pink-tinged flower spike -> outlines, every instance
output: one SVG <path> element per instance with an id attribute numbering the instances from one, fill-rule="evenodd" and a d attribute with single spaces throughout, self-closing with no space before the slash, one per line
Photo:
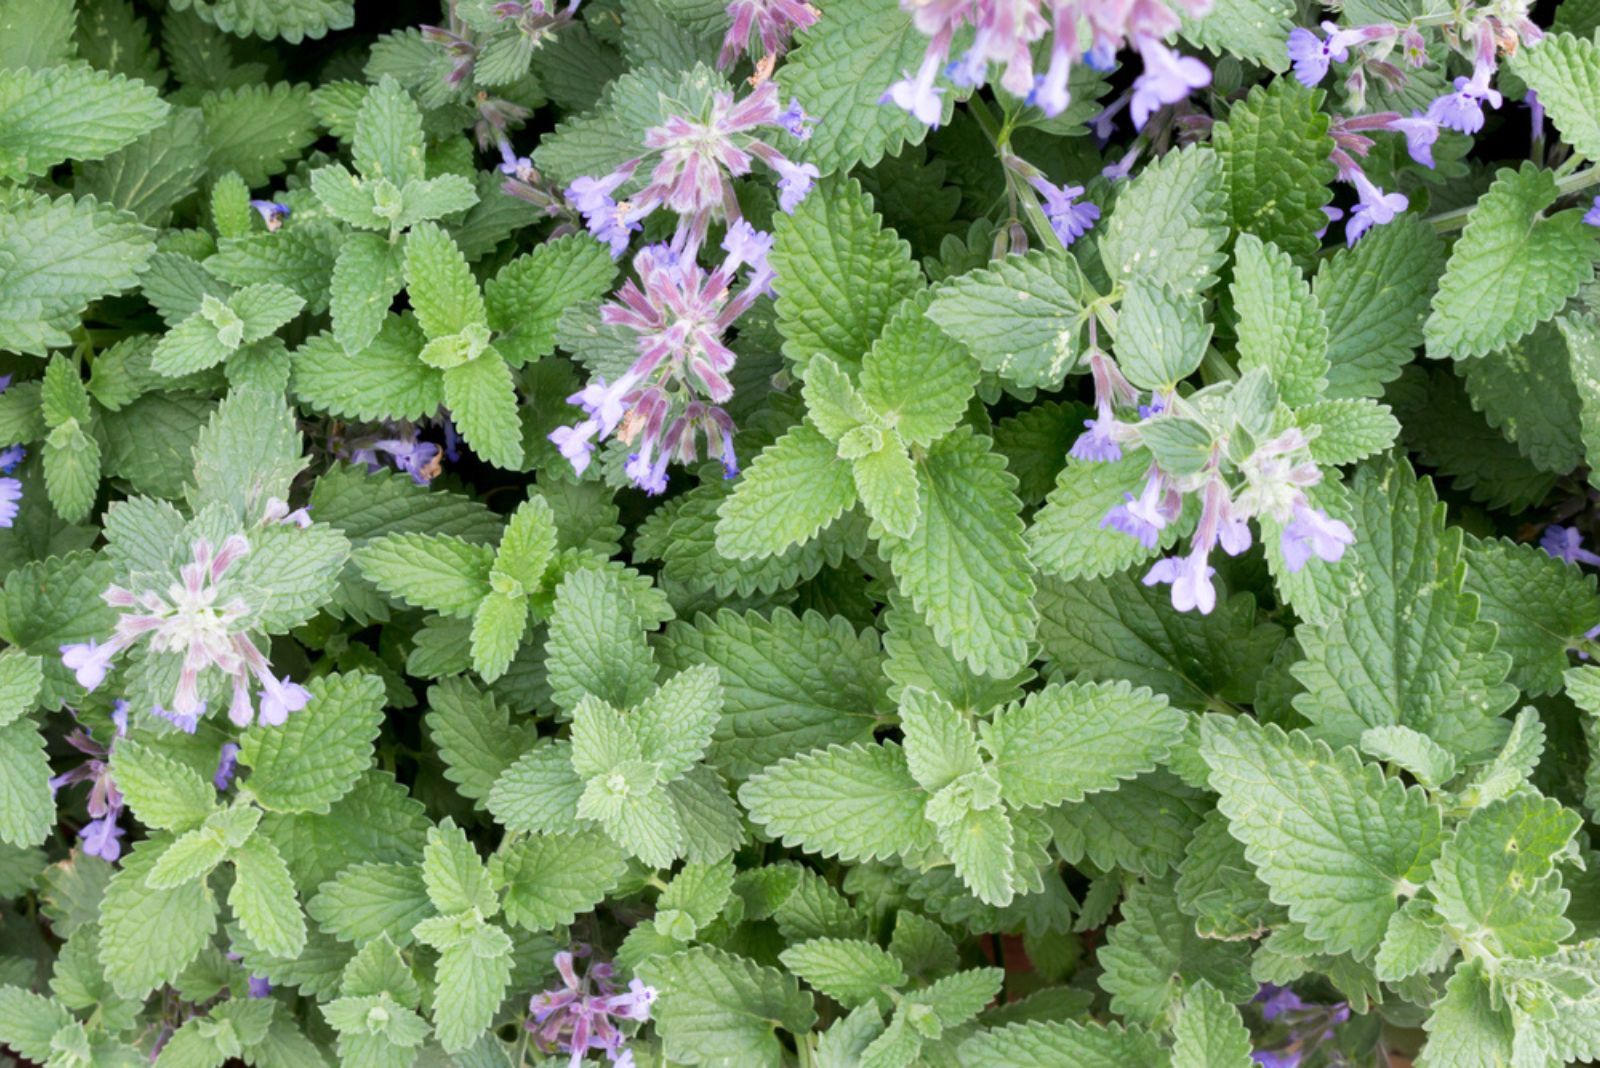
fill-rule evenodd
<path id="1" fill-rule="evenodd" d="M 1499 109 L 1504 101 L 1501 93 L 1489 85 L 1496 69 L 1497 44 L 1490 22 L 1486 19 L 1479 29 L 1474 70 L 1472 78 L 1459 77 L 1454 80 L 1454 92 L 1436 98 L 1429 106 L 1427 117 L 1448 128 L 1467 134 L 1477 133 L 1485 123 L 1482 106 L 1486 102 L 1495 109 Z"/>
<path id="2" fill-rule="evenodd" d="M 1347 244 L 1352 245 L 1366 232 L 1374 226 L 1388 223 L 1409 206 L 1408 198 L 1402 193 L 1386 193 L 1367 179 L 1364 173 L 1357 169 L 1351 178 L 1357 188 L 1360 200 L 1353 210 L 1346 226 Z"/>
<path id="3" fill-rule="evenodd" d="M 1586 212 L 1582 218 L 1583 222 L 1591 226 L 1600 227 L 1600 195 L 1597 195 L 1594 199 L 1591 206 Z"/>
<path id="4" fill-rule="evenodd" d="M 1093 226 L 1100 217 L 1100 209 L 1095 204 L 1076 201 L 1085 191 L 1083 186 L 1056 186 L 1041 176 L 1029 177 L 1029 184 L 1044 197 L 1044 210 L 1053 231 L 1063 247 L 1069 247 Z"/>
<path id="5" fill-rule="evenodd" d="M 573 961 L 588 954 L 587 946 L 578 945 L 570 952 L 557 952 L 555 962 L 562 986 L 533 995 L 528 1006 L 531 1017 L 524 1025 L 532 1037 L 532 1043 L 542 1054 L 568 1053 L 570 1068 L 583 1064 L 588 1051 L 602 1052 L 615 1068 L 630 1068 L 634 1063 L 631 1051 L 624 1047 L 628 1037 L 616 1026 L 620 1021 L 647 1022 L 658 992 L 637 979 L 631 980 L 626 991 L 619 991 L 613 981 L 615 972 L 609 963 L 596 962 L 580 980 Z"/>
<path id="6" fill-rule="evenodd" d="M 1121 459 L 1122 451 L 1113 431 L 1116 424 L 1115 409 L 1134 405 L 1138 399 L 1138 392 L 1123 376 L 1115 364 L 1103 353 L 1096 351 L 1088 357 L 1095 390 L 1096 417 L 1085 421 L 1086 432 L 1078 436 L 1068 455 L 1077 459 L 1094 462 L 1108 462 Z"/>
<path id="7" fill-rule="evenodd" d="M 1143 36 L 1137 42 L 1145 70 L 1135 80 L 1131 105 L 1131 115 L 1136 129 L 1142 129 L 1149 117 L 1162 106 L 1185 100 L 1195 90 L 1210 84 L 1211 72 L 1201 60 L 1176 53 L 1155 37 Z"/>
<path id="8" fill-rule="evenodd" d="M 766 56 L 781 57 L 787 50 L 790 39 L 797 30 L 806 29 L 815 24 L 819 13 L 813 5 L 799 0 L 732 0 L 726 7 L 731 24 L 722 44 L 717 63 L 722 70 L 730 67 L 741 54 L 749 53 L 752 30 L 759 40 Z"/>
<path id="9" fill-rule="evenodd" d="M 1600 555 L 1584 548 L 1582 535 L 1576 528 L 1552 524 L 1545 531 L 1541 539 L 1540 545 L 1549 555 L 1571 565 L 1582 563 L 1592 566 L 1600 566 Z"/>
<path id="10" fill-rule="evenodd" d="M 277 232 L 281 227 L 284 219 L 291 215 L 291 210 L 288 206 L 278 202 L 256 199 L 251 199 L 249 204 L 261 217 L 266 227 L 269 232 Z"/>
<path id="11" fill-rule="evenodd" d="M 574 426 L 559 428 L 549 436 L 580 474 L 587 466 L 596 443 L 612 435 L 634 446 L 624 470 L 637 486 L 654 495 L 665 491 L 669 462 L 691 462 L 697 456 L 696 435 L 706 437 L 706 454 L 722 460 L 726 470 L 737 471 L 732 449 L 732 422 L 719 406 L 732 397 L 730 376 L 736 357 L 721 338 L 760 296 L 770 293 L 773 274 L 766 260 L 773 239 L 739 218 L 730 225 L 721 247 L 727 255 L 720 267 L 707 273 L 692 256 L 663 245 L 648 246 L 634 257 L 637 280 L 628 280 L 601 312 L 603 323 L 625 326 L 638 334 L 638 358 L 625 374 L 610 384 L 598 377 L 567 399 L 584 410 L 585 418 Z M 735 293 L 731 288 L 741 270 L 747 275 L 744 287 Z"/>
<path id="12" fill-rule="evenodd" d="M 53 796 L 63 787 L 81 782 L 91 783 L 87 804 L 91 821 L 78 831 L 86 853 L 114 863 L 119 857 L 121 849 L 119 840 L 125 833 L 118 823 L 125 802 L 112 776 L 109 764 L 111 746 L 98 743 L 87 728 L 78 728 L 69 733 L 66 742 L 89 758 L 78 767 L 48 781 Z M 126 701 L 118 700 L 114 707 L 113 718 L 117 738 L 126 734 L 128 706 Z"/>

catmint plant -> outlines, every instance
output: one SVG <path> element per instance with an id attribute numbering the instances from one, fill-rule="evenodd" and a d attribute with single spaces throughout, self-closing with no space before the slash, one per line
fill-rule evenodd
<path id="1" fill-rule="evenodd" d="M 1538 1066 L 1600 1062 L 1600 544 L 1600 50 L 1592 1 L 1273 5 L 1154 0 L 426 0 L 422 7 L 333 0 L 0 0 L 0 906 L 0 1059 L 55 1067 L 728 1065 L 775 1068 Z"/>

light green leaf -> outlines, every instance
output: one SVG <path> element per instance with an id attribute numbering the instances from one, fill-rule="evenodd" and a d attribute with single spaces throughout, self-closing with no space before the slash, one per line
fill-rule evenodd
<path id="1" fill-rule="evenodd" d="M 616 275 L 616 267 L 603 244 L 584 234 L 573 234 L 545 242 L 506 265 L 484 287 L 489 326 L 496 332 L 496 347 L 513 365 L 529 364 L 550 354 L 554 349 L 557 324 L 569 309 L 607 294 Z"/>
<path id="2" fill-rule="evenodd" d="M 1520 170 L 1501 169 L 1495 181 L 1474 206 L 1460 238 L 1455 243 L 1424 329 L 1428 355 L 1461 359 L 1480 356 L 1512 343 L 1552 316 L 1594 276 L 1594 262 L 1600 252 L 1596 231 L 1582 222 L 1582 210 L 1575 208 L 1545 216 L 1560 193 L 1553 174 L 1527 162 Z"/>
<path id="3" fill-rule="evenodd" d="M 1223 168 L 1233 228 L 1251 234 L 1301 260 L 1314 254 L 1321 242 L 1316 235 L 1329 225 L 1321 209 L 1332 199 L 1328 186 L 1337 170 L 1328 157 L 1335 146 L 1329 131 L 1331 119 L 1319 106 L 1321 94 L 1287 77 L 1254 87 L 1243 101 L 1236 102 L 1213 131 L 1212 141 Z"/>
<path id="4" fill-rule="evenodd" d="M 906 447 L 891 431 L 880 448 L 855 459 L 851 465 L 857 492 L 866 513 L 886 535 L 907 538 L 915 534 L 920 516 L 919 492 L 920 488 L 915 467 Z"/>
<path id="5" fill-rule="evenodd" d="M 1112 1009 L 1131 1021 L 1155 1023 L 1199 984 L 1208 984 L 1229 1002 L 1248 1000 L 1257 989 L 1249 971 L 1250 944 L 1202 939 L 1195 933 L 1193 921 L 1179 909 L 1172 888 L 1158 883 L 1138 883 L 1130 888 L 1121 906 L 1122 921 L 1109 929 L 1106 945 L 1097 956 L 1104 969 L 1099 985 L 1112 995 Z"/>
<path id="6" fill-rule="evenodd" d="M 385 701 L 382 681 L 374 675 L 354 673 L 319 677 L 308 683 L 311 697 L 306 707 L 278 726 L 258 724 L 246 730 L 241 740 L 240 761 L 253 770 L 247 784 L 250 793 L 261 806 L 271 811 L 329 813 L 331 805 L 349 792 L 372 761 L 372 746 L 382 724 Z"/>
<path id="7" fill-rule="evenodd" d="M 502 358 L 491 348 L 475 359 L 446 369 L 443 377 L 445 403 L 464 439 L 481 458 L 495 466 L 510 470 L 518 469 L 523 462 L 521 422 L 518 417 L 518 402 L 512 373 Z"/>
<path id="8" fill-rule="evenodd" d="M 619 708 L 633 707 L 653 691 L 656 671 L 653 655 L 646 643 L 644 625 L 635 600 L 616 571 L 609 569 L 581 568 L 564 577 L 557 589 L 546 642 L 546 665 L 553 697 L 563 708 L 572 709 L 587 693 Z"/>
<path id="9" fill-rule="evenodd" d="M 570 742 L 538 743 L 515 762 L 496 780 L 488 795 L 488 809 L 507 830 L 543 834 L 568 832 L 577 818 L 577 805 L 585 790 L 585 783 L 572 768 Z"/>
<path id="10" fill-rule="evenodd" d="M 962 776 L 979 771 L 982 765 L 977 738 L 970 723 L 963 714 L 937 694 L 914 688 L 908 688 L 901 694 L 899 711 L 906 759 L 913 778 L 928 793 L 937 793 Z"/>
<path id="11" fill-rule="evenodd" d="M 1541 42 L 1513 53 L 1508 59 L 1508 68 L 1534 91 L 1565 142 L 1591 160 L 1600 159 L 1600 117 L 1592 106 L 1595 99 L 1600 98 L 1600 42 L 1570 33 L 1545 36 Z"/>
<path id="12" fill-rule="evenodd" d="M 389 320 L 389 309 L 404 283 L 402 256 L 396 247 L 377 234 L 350 234 L 341 247 L 332 274 L 329 295 L 334 337 L 343 353 L 363 358 L 347 360 L 352 370 L 369 362 L 367 352 Z M 347 387 L 341 391 L 344 405 L 372 404 L 373 400 Z M 305 373 L 296 359 L 296 389 L 301 392 L 300 378 Z M 396 387 L 382 375 L 379 380 L 392 392 Z M 412 359 L 418 368 L 425 366 Z M 393 345 L 382 351 L 393 351 Z M 417 377 L 413 372 L 405 378 Z"/>
<path id="13" fill-rule="evenodd" d="M 474 613 L 471 630 L 471 660 L 473 669 L 485 682 L 492 683 L 502 677 L 510 666 L 528 628 L 529 614 L 526 598 L 518 594 L 490 591 L 478 605 Z"/>
<path id="14" fill-rule="evenodd" d="M 1268 370 L 1283 402 L 1295 408 L 1317 399 L 1324 390 L 1329 366 L 1327 355 L 1327 329 L 1322 310 L 1312 296 L 1312 292 L 1288 254 L 1251 234 L 1242 234 L 1235 244 L 1235 273 L 1231 294 L 1239 321 L 1237 326 L 1239 369 L 1246 372 L 1258 367 Z"/>
<path id="15" fill-rule="evenodd" d="M 1417 1068 L 1486 1068 L 1511 1064 L 1514 1027 L 1509 1007 L 1498 1003 L 1482 960 L 1462 961 L 1448 982 L 1444 995 L 1437 1000 L 1424 1027 L 1428 1033 L 1428 1041 L 1417 1061 Z"/>
<path id="16" fill-rule="evenodd" d="M 1156 391 L 1169 391 L 1200 367 L 1212 334 L 1212 326 L 1205 321 L 1205 313 L 1200 301 L 1151 282 L 1136 282 L 1128 287 L 1118 312 L 1116 353 L 1118 366 L 1136 387 Z"/>
<path id="17" fill-rule="evenodd" d="M 1056 388 L 1077 365 L 1085 305 L 1096 295 L 1072 255 L 1062 250 L 1035 251 L 1021 257 L 1009 256 L 979 270 L 963 273 L 937 289 L 926 314 L 951 338 L 966 345 L 983 369 L 1019 386 Z"/>
<path id="18" fill-rule="evenodd" d="M 425 148 L 421 111 L 393 76 L 383 75 L 366 94 L 357 116 L 352 147 L 352 158 L 358 170 L 367 179 L 385 178 L 399 188 L 423 177 Z"/>
<path id="19" fill-rule="evenodd" d="M 966 348 L 939 328 L 927 315 L 933 291 L 927 289 L 903 302 L 894 312 L 862 361 L 861 392 L 866 401 L 903 440 L 912 445 L 927 447 L 953 429 L 964 413 L 979 378 L 979 367 Z"/>
<path id="20" fill-rule="evenodd" d="M 980 673 L 1003 677 L 1014 673 L 1031 659 L 1030 647 L 1037 618 L 1032 602 L 1034 589 L 1014 485 L 1001 457 L 989 451 L 989 440 L 964 429 L 947 436 L 930 448 L 918 464 L 921 518 L 914 533 L 904 540 L 886 534 L 879 540 L 902 588 L 942 644 Z"/>
<path id="21" fill-rule="evenodd" d="M 716 537 L 717 552 L 742 561 L 771 556 L 807 542 L 856 503 L 856 489 L 851 465 L 839 461 L 834 445 L 809 422 L 795 426 L 757 456 L 719 509 Z"/>
<path id="22" fill-rule="evenodd" d="M 238 387 L 219 404 L 194 444 L 194 476 L 184 496 L 196 512 L 213 503 L 225 503 L 236 515 L 258 517 L 269 499 L 289 500 L 291 483 L 308 461 L 302 454 L 303 444 L 295 417 L 281 395 L 263 389 Z"/>
<path id="23" fill-rule="evenodd" d="M 1000 1064 L 1012 1068 L 1053 1068 L 1065 1064 L 1081 1065 L 1085 1068 L 1146 1068 L 1163 1063 L 1164 1051 L 1152 1033 L 1143 1028 L 1070 1021 L 1029 1021 L 978 1033 L 963 1043 L 959 1051 L 961 1068 L 991 1068 Z"/>
<path id="24" fill-rule="evenodd" d="M 471 326 L 486 326 L 487 313 L 477 285 L 460 250 L 448 233 L 434 223 L 423 223 L 413 228 L 406 241 L 404 271 L 408 296 L 422 328 L 430 341 L 456 334 Z"/>
<path id="25" fill-rule="evenodd" d="M 1295 24 L 1296 8 L 1285 0 L 1217 0 L 1208 12 L 1198 17 L 1179 12 L 1183 24 L 1180 33 L 1184 39 L 1219 56 L 1229 55 L 1258 64 L 1281 75 L 1290 65 L 1283 45 Z"/>
<path id="26" fill-rule="evenodd" d="M 509 710 L 491 696 L 481 692 L 463 677 L 455 676 L 443 680 L 428 689 L 429 710 L 426 720 L 430 735 L 445 765 L 444 776 L 454 784 L 458 793 L 476 802 L 476 807 L 483 808 L 493 783 L 538 736 L 532 721 L 521 720 L 512 724 Z"/>
<path id="27" fill-rule="evenodd" d="M 1359 747 L 1366 754 L 1396 765 L 1410 773 L 1424 786 L 1436 789 L 1453 777 L 1456 771 L 1456 762 L 1451 753 L 1427 736 L 1404 726 L 1392 725 L 1372 728 L 1363 732 L 1359 740 Z"/>
<path id="28" fill-rule="evenodd" d="M 1332 750 L 1298 732 L 1287 734 L 1274 725 L 1261 726 L 1247 717 L 1208 716 L 1204 722 L 1201 754 L 1211 769 L 1210 784 L 1221 796 L 1218 804 L 1273 897 L 1330 953 L 1350 951 L 1362 958 L 1376 949 L 1400 896 L 1414 892 L 1440 848 L 1441 814 L 1419 789 L 1385 777 L 1376 765 L 1364 764 L 1352 749 Z"/>
<path id="29" fill-rule="evenodd" d="M 509 985 L 513 963 L 511 939 L 497 927 L 486 926 L 480 928 L 471 941 L 452 945 L 442 951 L 436 971 L 437 982 L 433 1013 L 434 1028 L 440 1044 L 448 1052 L 459 1053 L 469 1048 L 490 1025 Z"/>
<path id="30" fill-rule="evenodd" d="M 1081 800 L 1088 793 L 1115 788 L 1118 782 L 1152 770 L 1183 734 L 1188 717 L 1168 705 L 1165 698 L 1121 682 L 1111 683 L 1080 682 L 1052 685 L 997 713 L 993 721 L 982 725 L 983 746 L 989 754 L 1006 803 L 1014 807 L 1043 807 Z"/>
<path id="31" fill-rule="evenodd" d="M 1464 363 L 1460 370 L 1473 406 L 1541 470 L 1563 475 L 1583 463 L 1582 400 L 1574 382 L 1567 338 L 1555 322 L 1546 322 L 1509 346 Z"/>
<path id="32" fill-rule="evenodd" d="M 5 726 L 33 709 L 43 685 L 42 661 L 40 657 L 30 655 L 19 650 L 8 650 L 0 655 L 0 728 Z"/>
<path id="33" fill-rule="evenodd" d="M 627 723 L 636 738 L 644 759 L 658 763 L 662 782 L 669 782 L 679 777 L 700 760 L 708 745 L 722 712 L 723 693 L 716 667 L 705 665 L 688 668 L 670 678 L 628 715 Z"/>
<path id="34" fill-rule="evenodd" d="M 784 965 L 811 986 L 848 1009 L 875 1001 L 886 1009 L 890 1005 L 883 987 L 898 988 L 907 982 L 905 971 L 897 959 L 873 943 L 851 939 L 821 938 L 798 943 L 779 955 Z"/>
<path id="35" fill-rule="evenodd" d="M 1250 1034 L 1238 1012 L 1218 990 L 1204 979 L 1185 991 L 1174 1031 L 1173 1068 L 1249 1068 L 1254 1064 Z"/>
<path id="36" fill-rule="evenodd" d="M 1333 608 L 1325 625 L 1298 627 L 1295 633 L 1306 657 L 1290 669 L 1307 690 L 1294 698 L 1294 707 L 1314 725 L 1312 733 L 1334 745 L 1354 744 L 1366 728 L 1396 724 L 1413 727 L 1461 756 L 1498 746 L 1508 726 L 1498 715 L 1515 700 L 1515 689 L 1504 681 L 1511 659 L 1494 649 L 1495 627 L 1478 619 L 1477 598 L 1462 589 L 1461 530 L 1448 526 L 1430 481 L 1416 478 L 1404 462 L 1361 467 L 1353 483 L 1355 542 L 1337 567 L 1350 566 L 1359 577 L 1362 593 Z"/>
<path id="37" fill-rule="evenodd" d="M 933 827 L 922 816 L 927 796 L 910 773 L 904 752 L 898 745 L 886 743 L 848 746 L 834 745 L 782 761 L 748 780 L 739 790 L 739 798 L 753 821 L 788 845 L 847 861 L 878 859 L 919 853 L 933 845 Z"/>
<path id="38" fill-rule="evenodd" d="M 1394 443 L 1401 426 L 1388 407 L 1366 398 L 1343 398 L 1335 400 L 1318 400 L 1300 406 L 1295 413 L 1296 422 L 1311 437 L 1310 450 L 1312 457 L 1319 465 L 1330 466 L 1348 464 L 1386 450 Z"/>
<path id="39" fill-rule="evenodd" d="M 498 899 L 482 860 L 464 832 L 447 816 L 440 825 L 429 830 L 422 858 L 424 883 L 428 897 L 441 915 L 448 916 L 474 909 L 487 918 L 498 911 Z"/>
<path id="40" fill-rule="evenodd" d="M 822 182 L 792 214 L 779 214 L 774 221 L 774 245 L 769 258 L 776 275 L 778 328 L 784 339 L 784 351 L 802 370 L 815 353 L 827 355 L 846 370 L 855 370 L 901 302 L 922 286 L 922 273 L 912 259 L 909 245 L 884 226 L 871 201 L 853 178 Z M 886 0 L 870 0 L 881 7 Z"/>
<path id="41" fill-rule="evenodd" d="M 1144 168 L 1119 195 L 1100 241 L 1100 254 L 1113 282 L 1149 281 L 1183 294 L 1201 293 L 1213 284 L 1227 257 L 1220 251 L 1228 236 L 1228 187 L 1218 155 L 1204 146 L 1194 146 L 1167 154 Z"/>
<path id="42" fill-rule="evenodd" d="M 209 944 L 216 928 L 216 904 L 203 880 L 196 880 L 168 890 L 152 890 L 147 885 L 148 876 L 166 843 L 163 838 L 140 842 L 121 860 L 121 867 L 107 887 L 100 909 L 100 961 L 115 992 L 124 997 L 141 999 L 162 984 L 176 980 L 180 972 Z"/>
<path id="43" fill-rule="evenodd" d="M 231 860 L 235 869 L 235 879 L 229 895 L 229 904 L 251 942 L 263 952 L 285 958 L 297 957 L 305 946 L 306 928 L 289 871 L 281 855 L 266 837 L 253 837 L 231 853 Z"/>
<path id="44" fill-rule="evenodd" d="M 152 86 L 78 64 L 33 69 L 11 69 L 0 73 L 0 177 L 18 179 L 45 174 L 52 167 L 68 159 L 93 160 L 102 158 L 159 126 L 166 119 L 169 109 Z"/>
<path id="45" fill-rule="evenodd" d="M 801 992 L 794 977 L 712 947 L 696 947 L 676 955 L 652 958 L 639 967 L 642 977 L 661 993 L 651 1012 L 668 1057 L 687 1064 L 727 1062 L 755 1068 L 778 1068 L 783 1062 L 783 1048 L 774 1032 L 779 1026 L 796 1035 L 806 1036 L 816 1020 L 810 996 Z"/>
<path id="46" fill-rule="evenodd" d="M 1504 539 L 1484 540 L 1471 539 L 1466 546 L 1467 575 L 1464 589 L 1479 596 L 1481 617 L 1499 627 L 1495 648 L 1512 656 L 1510 682 L 1531 696 L 1554 692 L 1561 687 L 1562 674 L 1569 666 L 1568 650 L 1579 647 L 1588 631 L 1600 624 L 1600 605 L 1594 578 L 1531 545 L 1514 543 Z"/>
<path id="47" fill-rule="evenodd" d="M 570 833 L 525 837 L 503 847 L 490 861 L 491 875 L 503 888 L 506 919 L 530 931 L 544 931 L 571 924 L 577 916 L 590 911 L 616 887 L 627 869 L 622 852 L 603 833 L 593 830 L 576 830 Z"/>
<path id="48" fill-rule="evenodd" d="M 897 154 L 905 145 L 920 143 L 930 128 L 899 107 L 878 101 L 894 80 L 915 71 L 923 60 L 927 39 L 913 28 L 911 17 L 892 0 L 856 0 L 798 37 L 778 76 L 785 95 L 795 94 L 820 121 L 809 141 L 802 145 L 797 157 L 816 165 L 824 175 L 848 171 L 857 163 L 876 164 L 883 156 Z M 953 112 L 953 95 L 946 89 L 940 123 L 948 122 Z"/>
<path id="49" fill-rule="evenodd" d="M 51 770 L 45 755 L 45 742 L 32 719 L 20 719 L 0 727 L 0 840 L 15 846 L 34 846 L 44 841 L 55 818 L 55 807 L 49 783 Z"/>
<path id="50" fill-rule="evenodd" d="M 111 764 L 117 786 L 140 821 L 148 827 L 183 832 L 199 826 L 215 810 L 215 788 L 190 767 L 164 754 L 154 745 L 124 737 L 113 747 Z"/>
<path id="51" fill-rule="evenodd" d="M 307 905 L 307 912 L 323 931 L 361 946 L 385 937 L 401 948 L 410 943 L 414 926 L 434 912 L 426 893 L 420 867 L 414 864 L 386 863 L 359 863 L 346 868 L 330 881 L 323 883 Z"/>
<path id="52" fill-rule="evenodd" d="M 305 149 L 317 139 L 318 121 L 311 107 L 309 87 L 281 82 L 272 85 L 260 84 L 210 91 L 201 96 L 199 105 L 205 117 L 212 174 L 219 175 L 235 170 L 252 189 L 266 184 L 270 178 L 287 170 L 290 161 L 300 159 Z"/>
<path id="53" fill-rule="evenodd" d="M 940 847 L 950 859 L 955 871 L 972 895 L 985 904 L 1001 907 L 1010 905 L 1018 890 L 1018 883 L 1013 874 L 1015 838 L 1012 825 L 1003 806 L 996 803 L 987 808 L 971 807 L 954 819 L 937 826 L 937 839 Z M 930 805 L 928 811 L 931 817 L 934 807 Z"/>
<path id="54" fill-rule="evenodd" d="M 56 512 L 69 523 L 81 522 L 89 516 L 98 492 L 101 473 L 101 453 L 97 442 L 73 419 L 53 429 L 46 440 L 42 453 L 47 493 Z"/>
<path id="55" fill-rule="evenodd" d="M 489 577 L 494 561 L 494 550 L 449 534 L 391 533 L 374 539 L 354 550 L 351 557 L 363 576 L 385 593 L 402 603 L 457 618 L 469 618 L 479 602 L 490 593 Z"/>

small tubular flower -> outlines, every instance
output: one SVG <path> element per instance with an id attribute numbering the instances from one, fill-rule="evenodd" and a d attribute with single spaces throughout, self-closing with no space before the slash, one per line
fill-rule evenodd
<path id="1" fill-rule="evenodd" d="M 559 951 L 554 958 L 561 985 L 534 995 L 529 1002 L 530 1019 L 523 1024 L 531 1036 L 532 1044 L 544 1054 L 567 1053 L 571 1068 L 577 1068 L 591 1051 L 603 1053 L 614 1066 L 629 1068 L 635 1063 L 631 1051 L 624 1047 L 628 1037 L 617 1025 L 620 1021 L 647 1022 L 658 992 L 635 977 L 624 990 L 616 985 L 613 966 L 606 962 L 594 962 L 580 979 L 574 961 L 589 954 L 588 947 L 577 943 L 571 951 Z"/>

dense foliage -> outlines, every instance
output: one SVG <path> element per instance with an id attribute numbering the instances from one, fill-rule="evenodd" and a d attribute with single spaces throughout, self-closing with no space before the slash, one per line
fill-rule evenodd
<path id="1" fill-rule="evenodd" d="M 1600 647 L 1600 284 L 1600 3 L 1343 0 L 525 0 L 359 5 L 352 0 L 0 0 L 0 1048 L 0 1062 L 55 1068 L 572 1065 L 878 1068 L 1544 1067 L 1600 1058 L 1600 668 L 1583 662 Z"/>

